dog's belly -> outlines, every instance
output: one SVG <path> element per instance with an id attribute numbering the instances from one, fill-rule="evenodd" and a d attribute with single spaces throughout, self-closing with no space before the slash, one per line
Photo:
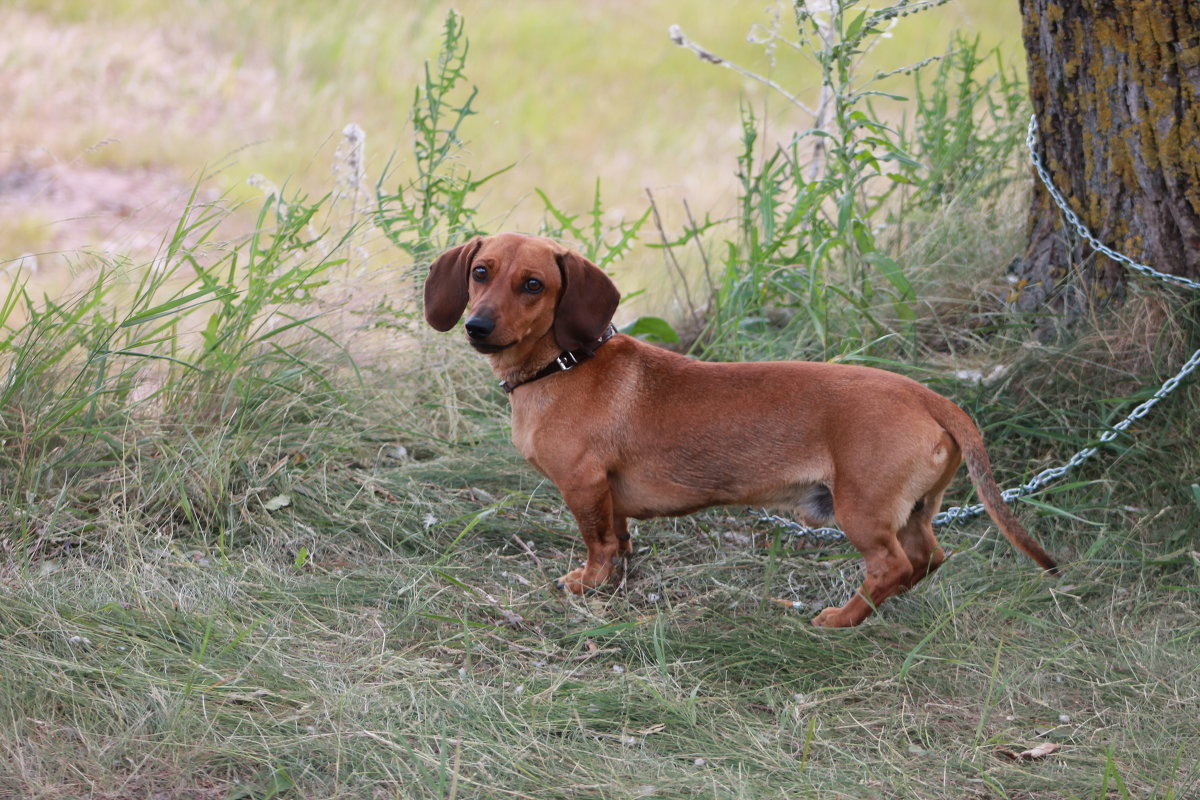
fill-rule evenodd
<path id="1" fill-rule="evenodd" d="M 832 521 L 834 511 L 831 491 L 825 483 L 806 480 L 780 483 L 777 476 L 774 482 L 757 485 L 747 482 L 744 474 L 717 485 L 700 485 L 682 482 L 677 478 L 652 477 L 637 474 L 638 470 L 616 472 L 609 477 L 615 511 L 617 515 L 639 519 L 684 515 L 713 506 L 748 505 L 787 509 L 795 512 L 809 524 L 823 524 Z"/>

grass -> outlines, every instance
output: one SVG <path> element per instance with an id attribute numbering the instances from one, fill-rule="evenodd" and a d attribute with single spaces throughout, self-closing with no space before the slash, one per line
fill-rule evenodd
<path id="1" fill-rule="evenodd" d="M 1060 581 L 1046 579 L 981 520 L 939 534 L 956 553 L 941 571 L 852 631 L 817 631 L 807 621 L 821 607 L 846 601 L 862 579 L 858 556 L 846 546 L 792 539 L 737 508 L 639 524 L 636 560 L 620 586 L 579 599 L 552 590 L 553 579 L 578 563 L 584 550 L 555 489 L 522 461 L 508 441 L 506 404 L 485 365 L 456 338 L 428 332 L 413 307 L 412 271 L 343 194 L 316 199 L 270 189 L 264 202 L 196 193 L 153 257 L 73 253 L 82 294 L 44 298 L 17 276 L 0 299 L 0 759 L 0 797 L 113 799 L 442 797 L 685 798 L 1188 798 L 1200 791 L 1200 635 L 1195 532 L 1200 523 L 1199 387 L 1193 380 L 1071 476 L 1020 504 L 1018 512 L 1066 569 Z M 1025 323 L 1004 309 L 1002 267 L 1022 238 L 1020 183 L 1006 190 L 947 196 L 907 209 L 877 244 L 904 265 L 916 318 L 905 347 L 855 347 L 839 356 L 912 373 L 965 406 L 983 427 L 1001 485 L 1014 485 L 1092 441 L 1198 345 L 1193 305 L 1135 286 L 1125 310 L 1099 310 L 1060 344 L 1028 343 Z M 262 36 L 261 62 L 296 80 L 295 95 L 343 92 L 335 65 L 347 64 L 366 81 L 398 80 L 346 36 L 346 20 L 359 13 L 367 43 L 395 38 L 394 58 L 409 35 L 433 41 L 424 9 L 408 27 L 383 29 L 378 7 L 314 6 L 286 21 L 270 3 L 199 19 L 196 47 L 235 16 L 244 37 Z M 104 7 L 62 1 L 17 7 L 43 24 L 139 33 L 180 24 L 177 8 L 136 0 Z M 505 62 L 488 47 L 532 52 L 555 15 L 596 13 L 546 2 L 471 28 L 473 76 L 496 80 Z M 809 357 L 822 346 L 798 309 L 779 303 L 740 340 L 754 357 Z M 587 208 L 596 186 L 590 171 L 574 204 L 522 166 L 501 177 L 544 186 L 562 207 Z M 649 50 L 628 45 L 601 76 L 634 74 Z M 566 63 L 589 43 L 579 22 L 551 49 Z M 645 230 L 618 267 L 633 276 L 651 255 Z M 714 228 L 701 243 L 715 262 L 732 227 Z M 1037 761 L 1005 758 L 1047 741 L 1063 749 Z M 716 15 L 686 32 L 715 48 Z M 1007 167 L 976 154 L 980 186 Z M 597 203 L 598 254 L 615 238 Z M 625 14 L 600 18 L 590 36 L 621 36 L 605 27 Z M 406 243 L 423 253 L 439 244 L 429 236 Z M 962 475 L 948 496 L 971 499 Z M 190 159 L 164 142 L 159 157 Z M 521 112 L 536 134 L 537 108 Z M 216 124 L 212 142 L 236 135 Z"/>
<path id="2" fill-rule="evenodd" d="M 818 605 L 845 599 L 858 579 L 856 559 L 844 549 L 758 548 L 726 537 L 754 531 L 749 516 L 722 512 L 640 526 L 638 564 L 621 589 L 577 601 L 551 591 L 548 579 L 566 570 L 582 551 L 553 492 L 520 464 L 490 422 L 469 443 L 431 449 L 414 459 L 380 457 L 379 428 L 346 437 L 345 449 L 285 471 L 293 505 L 274 513 L 248 502 L 225 550 L 203 536 L 157 535 L 132 512 L 101 541 L 59 545 L 41 559 L 12 561 L 3 576 L 0 653 L 7 677 L 0 690 L 1 792 L 24 797 L 175 797 L 360 796 L 741 797 L 1188 797 L 1200 781 L 1193 703 L 1200 683 L 1194 557 L 1170 548 L 1200 517 L 1190 499 L 1130 485 L 1131 464 L 1093 476 L 1116 497 L 1161 508 L 1153 515 L 1095 504 L 1095 486 L 1077 486 L 1055 501 L 1088 523 L 1051 516 L 1034 525 L 1041 539 L 1070 566 L 1059 584 L 1044 580 L 980 522 L 945 537 L 961 549 L 941 573 L 858 630 L 825 633 L 808 626 L 808 615 L 762 600 L 767 593 Z M 1167 432 L 1187 415 L 1167 412 L 1134 459 L 1196 458 Z M 1060 755 L 1023 765 L 997 757 L 1048 740 L 1064 745 Z"/>
<path id="3" fill-rule="evenodd" d="M 1183 387 L 1130 437 L 1021 509 L 1038 537 L 1068 567 L 1061 581 L 1046 580 L 981 521 L 941 534 L 958 552 L 938 574 L 855 630 L 819 631 L 807 619 L 822 606 L 845 601 L 861 579 L 858 557 L 844 545 L 800 546 L 736 509 L 640 524 L 636 564 L 620 587 L 577 600 L 551 590 L 552 580 L 580 560 L 583 548 L 555 491 L 520 460 L 506 438 L 506 407 L 484 366 L 453 337 L 406 332 L 410 348 L 347 369 L 343 353 L 383 329 L 409 330 L 404 312 L 352 309 L 320 323 L 339 336 L 285 338 L 287 354 L 248 344 L 213 383 L 180 366 L 156 404 L 100 401 L 134 380 L 139 359 L 113 357 L 100 396 L 69 353 L 45 371 L 27 371 L 5 407 L 0 594 L 0 796 L 48 798 L 487 797 L 893 797 L 1184 798 L 1200 785 L 1194 701 L 1200 688 L 1194 538 L 1200 507 L 1188 483 L 1198 474 L 1195 383 Z M 1011 362 L 1000 381 L 975 385 L 935 372 L 934 384 L 970 409 L 987 432 L 1000 480 L 1005 486 L 1075 450 L 1145 379 L 1192 347 L 1186 329 L 1163 322 L 1162 298 L 1136 295 L 1132 322 L 1104 318 L 1069 346 L 988 351 Z M 94 401 L 95 413 L 49 429 L 50 413 L 15 431 L 54 389 L 65 406 Z M 36 340 L 47 347 L 109 327 L 89 308 Z M 1063 746 L 1054 756 L 1025 764 L 1001 757 L 1049 740 Z M 321 249 L 296 262 L 264 234 L 258 249 L 306 271 Z M 345 290 L 334 280 L 305 302 L 321 305 Z M 221 326 L 252 342 L 241 316 L 225 314 Z M 9 347 L 31 352 L 27 325 Z M 236 241 L 218 249 L 228 260 L 241 251 Z"/>

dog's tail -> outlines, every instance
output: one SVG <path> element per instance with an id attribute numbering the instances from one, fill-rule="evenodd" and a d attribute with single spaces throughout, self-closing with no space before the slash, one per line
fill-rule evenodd
<path id="1" fill-rule="evenodd" d="M 939 395 L 934 395 L 929 407 L 932 416 L 953 438 L 962 452 L 970 476 L 975 483 L 985 510 L 1011 543 L 1049 573 L 1057 575 L 1059 571 L 1057 564 L 1028 533 L 1007 505 L 996 483 L 980 431 L 968 415 L 954 403 Z"/>

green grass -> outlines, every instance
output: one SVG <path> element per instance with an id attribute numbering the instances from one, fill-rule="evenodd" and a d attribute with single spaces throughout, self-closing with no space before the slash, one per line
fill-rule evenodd
<path id="1" fill-rule="evenodd" d="M 405 333 L 406 345 L 349 370 L 343 353 L 409 320 L 405 311 L 352 309 L 319 322 L 339 335 L 254 340 L 240 318 L 203 305 L 244 348 L 203 377 L 172 361 L 158 402 L 131 403 L 141 359 L 113 356 L 99 390 L 80 346 L 114 328 L 140 337 L 159 306 L 106 321 L 86 307 L 15 331 L 7 351 L 26 371 L 4 407 L 0 590 L 0 796 L 48 798 L 203 797 L 892 797 L 1185 798 L 1200 786 L 1199 731 L 1192 706 L 1200 688 L 1200 617 L 1194 537 L 1200 510 L 1189 484 L 1199 472 L 1194 382 L 1168 401 L 1128 439 L 1021 509 L 1033 531 L 1067 568 L 1059 581 L 1045 579 L 983 520 L 941 534 L 957 552 L 939 573 L 853 631 L 823 631 L 807 623 L 816 609 L 848 599 L 861 579 L 858 556 L 844 545 L 798 548 L 739 508 L 640 524 L 635 564 L 620 587 L 577 600 L 550 587 L 582 557 L 582 546 L 556 491 L 522 462 L 507 440 L 505 404 L 484 365 L 453 336 Z M 1139 296 L 1131 324 L 1112 319 L 1067 347 L 988 351 L 1013 362 L 1002 380 L 982 387 L 934 372 L 934 384 L 968 407 L 986 429 L 1000 481 L 1007 486 L 1075 451 L 1149 375 L 1172 366 L 1191 345 L 1184 329 L 1154 324 L 1162 302 Z M 299 261 L 264 243 L 288 238 L 259 236 L 263 275 L 283 260 L 302 272 L 323 261 L 318 247 Z M 1000 756 L 1050 740 L 1063 748 L 1044 760 L 1019 764 Z M 346 289 L 335 281 L 306 302 L 319 305 Z M 68 351 L 44 371 L 28 361 L 54 355 L 53 344 Z M 969 496 L 963 479 L 951 496 Z"/>
<path id="2" fill-rule="evenodd" d="M 961 549 L 938 575 L 855 631 L 817 631 L 806 622 L 813 607 L 846 598 L 859 578 L 856 558 L 844 548 L 772 551 L 726 541 L 723 533 L 753 530 L 749 516 L 724 512 L 641 525 L 637 564 L 620 589 L 579 600 L 554 593 L 549 582 L 582 555 L 553 490 L 520 465 L 493 424 L 469 443 L 427 450 L 409 461 L 378 456 L 380 427 L 346 434 L 343 452 L 320 454 L 285 473 L 294 504 L 276 513 L 248 503 L 225 551 L 201 534 L 158 536 L 134 510 L 110 519 L 105 536 L 49 546 L 40 560 L 15 559 L 5 570 L 0 608 L 0 706 L 1 792 L 26 797 L 237 796 L 271 797 L 271 786 L 295 786 L 280 796 L 544 797 L 1188 797 L 1200 782 L 1193 700 L 1200 685 L 1194 555 L 1167 551 L 1200 517 L 1188 496 L 1157 497 L 1110 468 L 1094 474 L 1126 503 L 1155 504 L 1155 515 L 1093 506 L 1095 486 L 1076 487 L 1059 504 L 1100 527 L 1047 517 L 1033 527 L 1069 567 L 1060 583 L 1042 578 L 980 522 L 944 537 Z M 1185 415 L 1168 413 L 1152 430 L 1139 458 L 1196 458 L 1167 431 Z M 997 757 L 997 749 L 1023 750 L 1045 740 L 1064 747 L 1045 761 L 1017 764 Z M 813 606 L 794 612 L 762 599 L 768 593 Z"/>

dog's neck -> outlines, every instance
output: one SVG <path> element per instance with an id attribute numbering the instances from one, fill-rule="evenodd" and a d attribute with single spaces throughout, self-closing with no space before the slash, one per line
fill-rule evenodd
<path id="1" fill-rule="evenodd" d="M 528 349 L 526 357 L 516 358 L 517 354 L 510 356 L 503 352 L 491 356 L 492 367 L 495 374 L 502 379 L 500 385 L 509 395 L 518 387 L 563 371 L 567 371 L 593 357 L 594 351 L 618 333 L 611 323 L 602 335 L 588 346 L 571 351 L 561 350 L 553 335 L 545 336 L 535 342 L 535 347 Z"/>
<path id="2" fill-rule="evenodd" d="M 520 353 L 506 350 L 488 356 L 490 365 L 495 375 L 503 382 L 512 387 L 525 382 L 535 375 L 546 365 L 554 361 L 562 352 L 551 331 L 534 341 L 530 347 L 521 349 Z"/>

